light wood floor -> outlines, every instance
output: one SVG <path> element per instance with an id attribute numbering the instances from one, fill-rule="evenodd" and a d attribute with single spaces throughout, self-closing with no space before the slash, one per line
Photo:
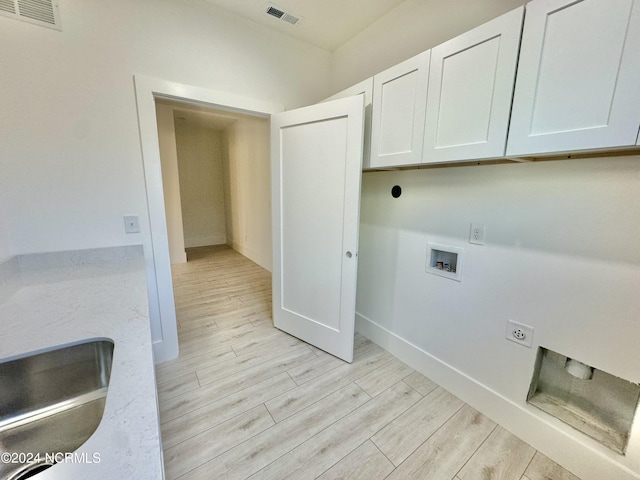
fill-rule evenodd
<path id="1" fill-rule="evenodd" d="M 174 288 L 179 326 L 180 358 L 158 365 L 157 374 L 166 479 L 318 479 L 375 480 L 382 479 L 443 480 L 578 480 L 572 475 L 499 426 L 362 336 L 357 336 L 353 364 L 347 364 L 274 328 L 271 319 L 271 274 L 227 247 L 210 247 L 190 251 L 190 262 L 173 267 Z"/>

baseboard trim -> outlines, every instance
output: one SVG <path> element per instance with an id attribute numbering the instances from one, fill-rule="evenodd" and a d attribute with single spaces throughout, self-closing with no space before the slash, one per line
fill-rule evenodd
<path id="1" fill-rule="evenodd" d="M 174 255 L 170 258 L 172 266 L 174 264 L 186 263 L 187 261 L 187 255 L 185 251 L 184 250 L 180 252 L 179 251 L 176 255 L 174 252 Z"/>
<path id="2" fill-rule="evenodd" d="M 176 359 L 179 355 L 179 349 L 177 339 L 175 342 L 164 339 L 165 340 L 157 340 L 152 343 L 153 350 L 154 364 L 157 364 Z"/>
<path id="3" fill-rule="evenodd" d="M 269 261 L 257 252 L 253 250 L 245 245 L 235 242 L 231 242 L 231 247 L 235 250 L 267 270 L 272 272 L 272 269 Z"/>
<path id="4" fill-rule="evenodd" d="M 205 246 L 217 245 L 226 243 L 226 235 L 214 235 L 212 236 L 193 237 L 185 240 L 185 248 L 193 248 Z"/>
<path id="5" fill-rule="evenodd" d="M 356 313 L 356 330 L 417 371 L 428 377 L 554 461 L 584 480 L 640 480 L 640 475 L 610 457 L 616 455 L 588 438 L 580 438 L 581 434 L 554 418 L 530 406 L 517 404 L 459 370 L 371 320 L 363 315 Z"/>

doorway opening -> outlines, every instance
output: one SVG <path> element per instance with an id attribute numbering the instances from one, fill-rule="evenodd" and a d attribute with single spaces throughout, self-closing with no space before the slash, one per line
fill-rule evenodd
<path id="1" fill-rule="evenodd" d="M 148 211 L 148 224 L 145 217 L 141 217 L 141 234 L 145 255 L 149 313 L 155 361 L 158 363 L 176 358 L 178 354 L 178 338 L 167 227 L 156 115 L 156 99 L 170 100 L 188 105 L 203 106 L 223 111 L 268 118 L 272 114 L 285 110 L 280 105 L 230 94 L 135 74 L 134 78 Z"/>
<path id="2" fill-rule="evenodd" d="M 155 101 L 167 228 L 171 265 L 189 261 L 189 251 L 195 254 L 203 247 L 227 245 L 267 270 L 271 271 L 272 259 L 271 242 L 269 120 L 263 117 L 219 110 L 206 106 L 198 106 L 160 98 Z"/>

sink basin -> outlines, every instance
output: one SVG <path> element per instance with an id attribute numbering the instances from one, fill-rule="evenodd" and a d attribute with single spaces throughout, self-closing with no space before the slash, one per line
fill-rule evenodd
<path id="1" fill-rule="evenodd" d="M 0 363 L 0 454 L 13 454 L 10 462 L 0 461 L 0 480 L 21 480 L 29 478 L 63 458 L 64 454 L 74 452 L 95 432 L 102 418 L 109 382 L 114 345 L 110 340 L 96 340 L 30 355 Z"/>

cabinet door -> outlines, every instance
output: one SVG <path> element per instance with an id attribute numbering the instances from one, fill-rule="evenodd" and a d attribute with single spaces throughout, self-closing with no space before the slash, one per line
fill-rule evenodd
<path id="1" fill-rule="evenodd" d="M 363 81 L 331 96 L 324 100 L 322 102 L 358 95 L 364 95 L 365 116 L 364 119 L 364 134 L 363 157 L 363 169 L 369 168 L 371 145 L 372 104 L 373 88 L 373 76 Z"/>
<path id="2" fill-rule="evenodd" d="M 640 124 L 640 21 L 640 0 L 534 0 L 528 4 L 521 48 L 507 150 L 509 156 L 605 148 L 635 145 Z"/>
<path id="3" fill-rule="evenodd" d="M 372 128 L 370 168 L 417 164 L 421 163 L 423 140 L 424 118 L 426 105 L 429 61 L 430 51 L 426 51 L 374 76 Z"/>
<path id="4" fill-rule="evenodd" d="M 429 75 L 423 159 L 425 163 L 504 157 L 523 16 L 524 7 L 520 7 L 432 49 Z"/>

